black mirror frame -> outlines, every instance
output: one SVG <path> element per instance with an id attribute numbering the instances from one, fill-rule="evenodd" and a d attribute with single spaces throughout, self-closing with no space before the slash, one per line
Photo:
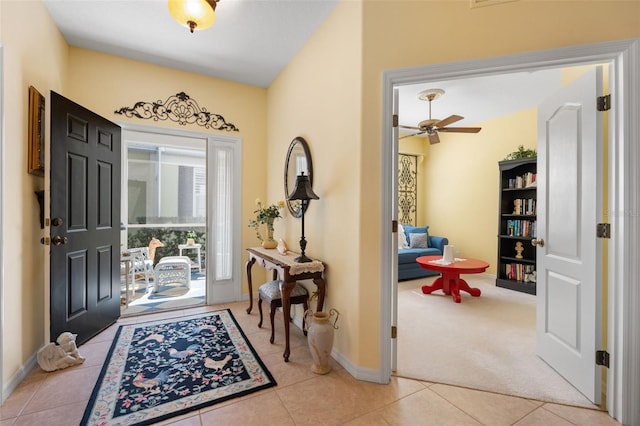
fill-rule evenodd
<path id="1" fill-rule="evenodd" d="M 284 190 L 286 203 L 289 211 L 292 216 L 298 218 L 302 217 L 303 212 L 308 208 L 308 202 L 304 203 L 302 208 L 298 210 L 295 210 L 292 204 L 288 199 L 289 195 L 295 188 L 289 188 L 288 181 L 290 159 L 291 155 L 297 144 L 300 144 L 303 148 L 307 164 L 307 174 L 309 177 L 310 184 L 313 185 L 313 169 L 311 155 L 309 147 L 305 139 L 299 136 L 293 139 L 288 149 L 285 161 L 284 178 Z"/>

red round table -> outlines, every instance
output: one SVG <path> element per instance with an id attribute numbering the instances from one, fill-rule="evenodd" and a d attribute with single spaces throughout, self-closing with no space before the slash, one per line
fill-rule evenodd
<path id="1" fill-rule="evenodd" d="M 445 264 L 442 261 L 442 256 L 421 256 L 415 260 L 422 268 L 439 272 L 443 275 L 436 279 L 432 285 L 425 285 L 421 287 L 423 294 L 429 294 L 436 290 L 441 290 L 447 295 L 451 294 L 456 303 L 461 303 L 460 290 L 465 291 L 474 297 L 478 297 L 482 294 L 480 289 L 470 287 L 467 282 L 460 278 L 460 274 L 465 274 L 482 273 L 488 268 L 489 264 L 481 260 L 475 259 L 461 259 L 453 263 Z"/>

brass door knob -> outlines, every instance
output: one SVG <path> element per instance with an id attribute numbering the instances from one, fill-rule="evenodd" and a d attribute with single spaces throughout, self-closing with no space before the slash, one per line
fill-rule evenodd
<path id="1" fill-rule="evenodd" d="M 56 246 L 65 244 L 68 242 L 68 238 L 67 237 L 55 236 L 52 239 L 52 244 Z"/>
<path id="2" fill-rule="evenodd" d="M 530 241 L 533 246 L 537 246 L 542 247 L 544 246 L 544 240 L 542 239 L 534 239 Z"/>

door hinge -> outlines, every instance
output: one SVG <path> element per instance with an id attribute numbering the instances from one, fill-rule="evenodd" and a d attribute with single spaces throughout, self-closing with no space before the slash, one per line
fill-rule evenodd
<path id="1" fill-rule="evenodd" d="M 597 99 L 597 110 L 600 111 L 606 111 L 610 110 L 611 106 L 611 95 L 609 94 L 610 95 L 599 96 Z"/>
<path id="2" fill-rule="evenodd" d="M 399 119 L 397 114 L 393 114 L 392 119 L 392 127 L 398 127 L 399 123 Z"/>
<path id="3" fill-rule="evenodd" d="M 600 365 L 609 368 L 609 353 L 606 351 L 602 350 L 598 350 L 597 352 L 596 350 L 596 365 Z"/>
<path id="4" fill-rule="evenodd" d="M 397 233 L 398 231 L 398 221 L 396 220 L 392 220 L 392 231 L 393 233 Z"/>
<path id="5" fill-rule="evenodd" d="M 40 239 L 40 243 L 44 245 L 50 245 L 50 237 L 43 237 Z"/>
<path id="6" fill-rule="evenodd" d="M 600 238 L 607 238 L 607 239 L 611 238 L 610 224 L 608 223 L 600 223 L 598 224 L 597 225 L 597 237 Z"/>
<path id="7" fill-rule="evenodd" d="M 397 328 L 396 326 L 392 326 L 391 329 L 391 337 L 392 339 L 396 339 L 397 337 Z"/>

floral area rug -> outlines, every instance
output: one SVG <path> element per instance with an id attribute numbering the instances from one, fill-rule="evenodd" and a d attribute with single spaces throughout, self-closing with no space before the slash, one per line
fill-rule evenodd
<path id="1" fill-rule="evenodd" d="M 207 406 L 274 386 L 276 382 L 257 355 L 229 309 L 185 317 L 120 326 L 84 414 L 81 425 L 142 425 L 149 424 Z"/>

